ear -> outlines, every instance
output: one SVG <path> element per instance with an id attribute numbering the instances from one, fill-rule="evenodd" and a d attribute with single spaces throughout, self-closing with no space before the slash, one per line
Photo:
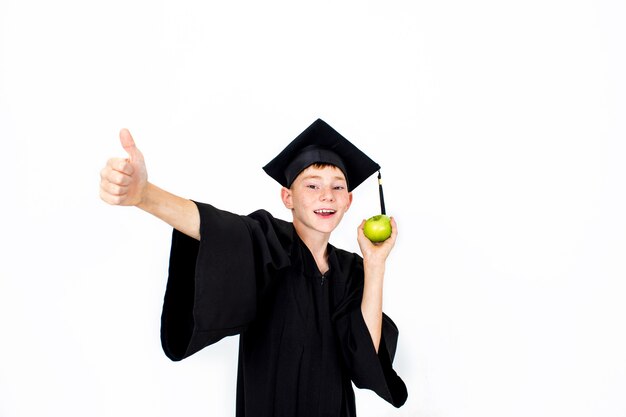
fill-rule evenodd
<path id="1" fill-rule="evenodd" d="M 291 190 L 285 187 L 282 187 L 281 192 L 281 198 L 283 202 L 283 203 L 287 209 L 293 209 L 293 203 L 292 194 Z"/>
<path id="2" fill-rule="evenodd" d="M 349 211 L 348 210 L 350 207 L 352 203 L 353 197 L 353 196 L 352 192 L 349 192 L 349 200 L 347 205 L 345 209 L 345 211 Z"/>

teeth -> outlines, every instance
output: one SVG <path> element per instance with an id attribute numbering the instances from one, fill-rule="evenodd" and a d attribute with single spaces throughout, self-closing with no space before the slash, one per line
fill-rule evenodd
<path id="1" fill-rule="evenodd" d="M 323 209 L 321 210 L 317 210 L 314 212 L 321 214 L 331 214 L 335 212 L 334 210 Z"/>

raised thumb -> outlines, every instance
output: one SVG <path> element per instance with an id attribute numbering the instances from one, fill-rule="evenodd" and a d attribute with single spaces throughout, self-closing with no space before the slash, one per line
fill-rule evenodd
<path id="1" fill-rule="evenodd" d="M 127 153 L 131 162 L 134 161 L 142 160 L 143 156 L 139 150 L 136 146 L 133 138 L 128 129 L 123 128 L 125 129 L 121 129 L 119 136 L 120 136 L 120 141 L 123 147 Z"/>

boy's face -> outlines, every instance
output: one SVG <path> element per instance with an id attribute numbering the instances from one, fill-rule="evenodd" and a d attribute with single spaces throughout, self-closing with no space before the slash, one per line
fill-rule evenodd
<path id="1" fill-rule="evenodd" d="M 336 167 L 331 165 L 320 167 L 312 165 L 301 172 L 296 178 L 289 189 L 283 188 L 281 194 L 284 203 L 287 208 L 292 210 L 294 226 L 299 233 L 317 232 L 326 234 L 330 234 L 337 226 L 352 203 L 352 193 L 347 191 L 347 182 L 342 171 Z"/>

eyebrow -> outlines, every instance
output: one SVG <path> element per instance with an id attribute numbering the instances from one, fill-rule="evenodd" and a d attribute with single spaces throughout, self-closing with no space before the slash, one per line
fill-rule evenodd
<path id="1" fill-rule="evenodd" d="M 322 176 L 318 175 L 307 175 L 302 178 L 302 180 L 317 179 L 322 179 Z M 334 176 L 333 179 L 342 181 L 346 181 L 346 179 L 344 177 L 340 176 Z"/>

